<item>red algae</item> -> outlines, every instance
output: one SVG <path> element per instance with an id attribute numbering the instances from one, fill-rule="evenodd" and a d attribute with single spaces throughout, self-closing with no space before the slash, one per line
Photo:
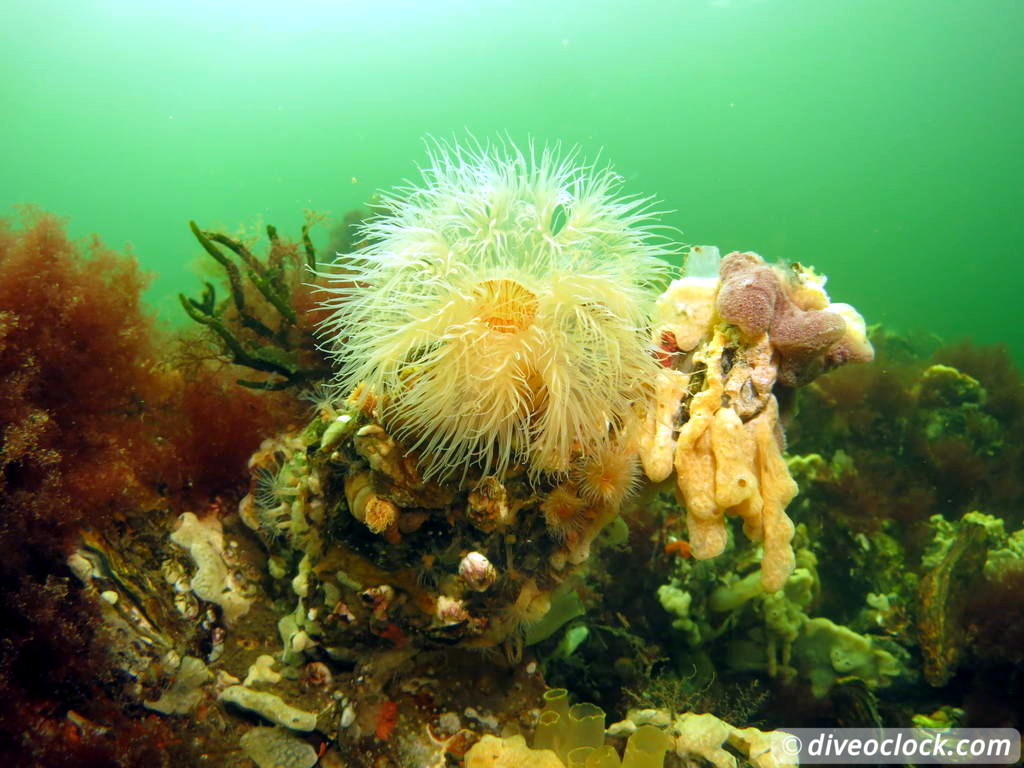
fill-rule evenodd
<path id="1" fill-rule="evenodd" d="M 40 524 L 51 526 L 50 535 L 62 536 L 79 524 L 103 520 L 113 507 L 152 503 L 151 495 L 133 467 L 139 452 L 147 453 L 145 408 L 150 396 L 161 388 L 153 339 L 153 321 L 141 307 L 140 295 L 146 280 L 133 260 L 110 251 L 95 240 L 80 248 L 67 239 L 59 219 L 36 212 L 27 212 L 20 231 L 5 223 L 0 231 L 0 368 L 0 424 L 4 425 L 0 455 L 0 493 L 28 528 Z"/>
<path id="2" fill-rule="evenodd" d="M 299 415 L 294 399 L 244 390 L 233 383 L 239 371 L 198 360 L 184 367 L 175 355 L 181 343 L 160 329 L 140 298 L 148 279 L 132 257 L 106 248 L 96 237 L 79 243 L 68 239 L 61 219 L 27 207 L 16 221 L 0 221 L 0 580 L 0 619 L 6 630 L 0 650 L 0 762 L 22 765 L 166 765 L 172 736 L 169 724 L 157 718 L 130 719 L 109 692 L 117 689 L 92 602 L 86 599 L 64 562 L 80 528 L 101 528 L 138 513 L 168 516 L 192 504 L 207 504 L 217 496 L 244 493 L 246 460 L 265 436 L 284 427 Z"/>

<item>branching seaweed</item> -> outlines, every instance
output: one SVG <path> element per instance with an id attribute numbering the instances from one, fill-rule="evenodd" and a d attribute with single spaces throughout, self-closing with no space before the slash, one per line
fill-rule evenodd
<path id="1" fill-rule="evenodd" d="M 316 345 L 309 327 L 303 323 L 298 306 L 310 287 L 304 283 L 317 271 L 318 259 L 308 231 L 319 219 L 309 214 L 301 232 L 301 246 L 280 237 L 275 227 L 268 225 L 266 231 L 270 247 L 264 259 L 257 257 L 245 243 L 221 233 L 202 229 L 190 220 L 191 231 L 203 248 L 224 270 L 230 297 L 219 301 L 215 286 L 207 281 L 199 299 L 179 294 L 182 306 L 191 319 L 207 328 L 218 338 L 225 356 L 233 363 L 268 375 L 260 380 L 239 379 L 238 384 L 255 389 L 276 390 L 307 385 L 330 376 L 330 371 L 316 353 Z"/>
<path id="2" fill-rule="evenodd" d="M 762 709 L 770 695 L 757 679 L 722 681 L 713 677 L 701 679 L 696 670 L 689 676 L 674 670 L 664 670 L 660 674 L 646 679 L 641 687 L 623 689 L 627 705 L 634 708 L 650 708 L 665 709 L 672 713 L 695 712 L 709 712 L 732 724 L 746 726 L 763 724 L 754 718 Z"/>

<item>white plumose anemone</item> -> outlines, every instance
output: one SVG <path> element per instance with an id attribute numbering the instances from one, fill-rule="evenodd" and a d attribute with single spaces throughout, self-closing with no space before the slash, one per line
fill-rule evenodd
<path id="1" fill-rule="evenodd" d="M 383 212 L 363 227 L 368 247 L 344 258 L 328 276 L 326 307 L 331 313 L 321 329 L 341 369 L 336 384 L 348 392 L 363 383 L 362 397 L 375 397 L 383 425 L 420 455 L 426 477 L 444 478 L 476 466 L 484 473 L 504 474 L 511 465 L 525 465 L 533 476 L 566 471 L 573 459 L 603 449 L 614 436 L 629 428 L 636 404 L 646 398 L 657 369 L 648 338 L 653 289 L 663 274 L 665 249 L 654 235 L 649 200 L 616 195 L 622 180 L 609 169 L 578 165 L 576 153 L 560 156 L 556 150 L 522 152 L 507 144 L 469 149 L 434 142 L 421 182 L 384 198 Z"/>

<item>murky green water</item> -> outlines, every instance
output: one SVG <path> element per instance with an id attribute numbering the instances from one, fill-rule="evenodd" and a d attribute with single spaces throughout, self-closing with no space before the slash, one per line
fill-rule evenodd
<path id="1" fill-rule="evenodd" d="M 748 0 L 603 2 L 383 2 L 230 3 L 44 0 L 6 8 L 0 34 L 0 207 L 29 201 L 71 218 L 74 233 L 97 232 L 116 247 L 130 242 L 144 263 L 158 273 L 150 297 L 166 318 L 179 317 L 175 292 L 196 284 L 188 218 L 231 231 L 263 220 L 297 232 L 305 207 L 341 214 L 363 202 L 376 189 L 400 182 L 423 156 L 422 135 L 508 134 L 517 139 L 559 140 L 605 154 L 628 179 L 630 191 L 661 197 L 683 239 L 812 263 L 830 275 L 833 297 L 855 304 L 870 321 L 1010 343 L 1024 360 L 1019 294 L 1024 282 L 1024 139 L 1024 4 L 1018 0 Z"/>

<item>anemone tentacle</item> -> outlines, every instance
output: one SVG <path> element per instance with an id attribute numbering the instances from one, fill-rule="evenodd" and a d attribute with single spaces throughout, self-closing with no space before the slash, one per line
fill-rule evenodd
<path id="1" fill-rule="evenodd" d="M 421 181 L 384 196 L 382 213 L 363 226 L 364 250 L 350 256 L 328 278 L 324 305 L 331 313 L 320 329 L 341 370 L 334 384 L 346 393 L 362 383 L 362 398 L 375 397 L 386 426 L 409 447 L 420 452 L 427 477 L 445 478 L 476 464 L 484 473 L 503 474 L 513 465 L 525 465 L 532 474 L 567 472 L 574 458 L 602 452 L 632 418 L 635 404 L 647 397 L 657 369 L 647 338 L 653 291 L 663 276 L 669 251 L 658 236 L 651 199 L 617 196 L 622 180 L 608 168 L 580 163 L 578 152 L 528 146 L 525 152 L 508 143 L 469 146 L 432 142 Z"/>

